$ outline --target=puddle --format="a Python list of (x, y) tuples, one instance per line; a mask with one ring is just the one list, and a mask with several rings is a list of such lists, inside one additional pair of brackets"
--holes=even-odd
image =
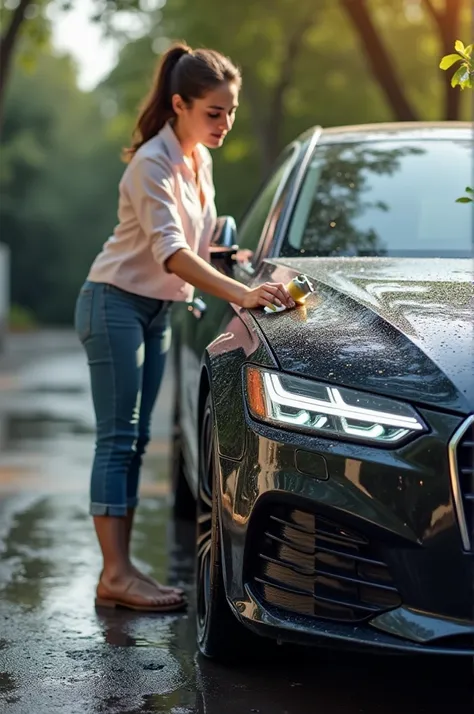
[[(11, 712), (75, 711), (74, 706), (81, 702), (81, 714), (98, 711), (141, 711), (143, 695), (153, 692), (153, 700), (156, 704), (162, 694), (166, 703), (192, 680), (195, 635), (189, 615), (160, 616), (122, 611), (96, 611), (93, 605), (95, 587), (101, 565), (97, 546), (86, 508), (75, 495), (59, 494), (18, 501), (0, 501), (0, 520), (8, 525), (0, 555), (0, 617), (3, 622), (3, 651), (7, 654), (10, 672), (14, 672), (19, 707)], [(169, 543), (181, 529), (169, 527), (169, 508), (164, 498), (148, 498), (137, 514), (134, 559), (158, 579), (178, 584), (188, 590), (192, 589), (192, 570), (172, 562), (182, 552), (183, 542)], [(96, 709), (114, 695), (121, 701), (117, 708)], [(31, 672), (37, 684), (31, 687)], [(11, 678), (2, 682), (4, 691)], [(172, 574), (178, 572), (182, 575), (178, 580)]]
[[(34, 335), (13, 337), (9, 355), (0, 356), (0, 378), (6, 363), (10, 371), (0, 383), (0, 493), (33, 492), (78, 492), (87, 500), (89, 475), (94, 451), (94, 432), (95, 424), (86, 359), (74, 333), (40, 333)], [(170, 414), (169, 409), (171, 382), (167, 379), (155, 411), (152, 427), (152, 440), (144, 464), (142, 483), (144, 495), (162, 494), (166, 492), (167, 461), (169, 450)]]

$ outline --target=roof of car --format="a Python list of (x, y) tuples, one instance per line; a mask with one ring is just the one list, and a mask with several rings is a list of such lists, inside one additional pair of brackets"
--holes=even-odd
[[(468, 138), (470, 134), (474, 138), (473, 124), (469, 122), (455, 121), (443, 121), (441, 122), (401, 122), (365, 124), (349, 126), (342, 126), (323, 128), (319, 139), (319, 143), (345, 142), (390, 139), (398, 138), (411, 139), (431, 138), (435, 139), (452, 138), (456, 135), (460, 138)], [(321, 130), (318, 126), (314, 130)]]

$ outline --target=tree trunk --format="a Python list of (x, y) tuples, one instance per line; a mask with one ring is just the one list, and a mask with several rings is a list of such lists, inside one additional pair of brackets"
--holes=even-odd
[[(458, 36), (460, 20), (460, 12), (462, 0), (445, 0), (445, 6), (444, 11), (438, 10), (431, 0), (423, 0), (424, 5), (434, 22), (440, 38), (441, 45), (440, 52), (440, 56), (454, 53), (455, 40), (460, 39)], [(451, 77), (450, 73), (443, 73), (445, 78), (444, 85), (444, 110), (443, 115), (445, 120), (459, 120), (460, 106), (461, 93), (459, 88), (451, 88)]]
[[(452, 88), (451, 83), (451, 77), (448, 73), (444, 73), (444, 120), (459, 120), (461, 101), (461, 91), (459, 87)], [(443, 55), (454, 53), (453, 52), (454, 41), (443, 42)]]
[(396, 120), (401, 121), (417, 121), (418, 117), (416, 111), (410, 103), (396, 72), (395, 67), (381, 38), (375, 27), (366, 4), (366, 0), (341, 0), (341, 4), (348, 16), (360, 40), (362, 48), (373, 75), (383, 92)]
[(243, 72), (246, 79), (243, 88), (243, 92), (247, 98), (249, 104), (251, 119), (253, 125), (259, 151), (260, 157), (261, 174), (265, 177), (266, 173), (266, 167), (268, 163), (267, 128), (268, 123), (266, 114), (261, 108), (261, 97), (258, 90), (253, 81), (251, 70), (243, 66)]
[(263, 113), (258, 110), (262, 102), (257, 89), (251, 82), (252, 72), (245, 72), (246, 79), (244, 86), (250, 101), (252, 114), (260, 147), (262, 173), (264, 178), (269, 173), (279, 153), (281, 132), (284, 119), (284, 105), (286, 93), (293, 81), (296, 62), (307, 30), (315, 23), (314, 12), (311, 17), (304, 18), (295, 28), (289, 38), (283, 58), (278, 81), (273, 91), (268, 111)]
[(0, 131), (3, 121), (3, 112), (5, 93), (14, 51), (20, 28), (24, 20), (26, 9), (32, 0), (21, 0), (13, 13), (10, 24), (0, 41)]
[(293, 81), (296, 63), (303, 42), (304, 36), (307, 31), (312, 25), (314, 21), (314, 17), (302, 19), (300, 23), (296, 26), (288, 42), (281, 67), (279, 80), (275, 88), (270, 108), (270, 114), (268, 118), (267, 145), (267, 164), (264, 169), (269, 170), (276, 159), (280, 149), (280, 141), (281, 131), (284, 119), (284, 106), (286, 94)]

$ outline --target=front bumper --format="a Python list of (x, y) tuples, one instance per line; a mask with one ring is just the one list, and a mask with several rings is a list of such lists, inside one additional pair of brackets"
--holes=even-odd
[[(392, 618), (402, 624), (405, 619), (410, 629), (413, 625), (422, 628), (430, 622), (433, 639), (422, 642), (399, 635), (393, 635), (378, 628), (375, 620), (362, 625), (352, 625), (345, 623), (330, 623), (270, 609), (263, 606), (249, 587), (246, 599), (232, 604), (233, 612), (242, 624), (259, 635), (280, 641), (306, 645), (371, 652), (379, 649), (389, 654), (429, 654), (463, 656), (474, 656), (474, 625), (466, 625), (458, 641), (464, 641), (460, 647), (450, 643), (450, 639), (458, 636), (458, 624), (401, 608), (391, 611)], [(444, 632), (443, 638), (439, 638), (440, 631)]]
[[(284, 432), (252, 421), (247, 414), (246, 452), (242, 462), (220, 457), (221, 483), (220, 499), (225, 582), (229, 602), (239, 620), (252, 630), (281, 641), (422, 653), (474, 655), (474, 555), (463, 551), (451, 495), (447, 445), (461, 418), (432, 412), (420, 412), (430, 426), (430, 433), (398, 450), (386, 450), (319, 439)], [(305, 516), (293, 524), (270, 514), (283, 507)], [(321, 534), (320, 521), (330, 523), (334, 532)], [(272, 532), (266, 524), (270, 516), (281, 530)], [(301, 459), (301, 452), (310, 457)]]

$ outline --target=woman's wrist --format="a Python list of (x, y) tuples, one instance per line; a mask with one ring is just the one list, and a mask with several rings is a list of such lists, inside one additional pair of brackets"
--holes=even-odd
[(244, 285), (241, 284), (236, 281), (233, 281), (234, 284), (231, 287), (229, 298), (229, 302), (235, 303), (241, 307), (243, 307), (244, 300), (246, 295), (250, 292), (250, 289)]
[(243, 307), (245, 302), (245, 298), (251, 290), (246, 286), (218, 271), (199, 256), (189, 249), (180, 249), (170, 256), (166, 263), (167, 271), (175, 274), (183, 280), (198, 289)]

